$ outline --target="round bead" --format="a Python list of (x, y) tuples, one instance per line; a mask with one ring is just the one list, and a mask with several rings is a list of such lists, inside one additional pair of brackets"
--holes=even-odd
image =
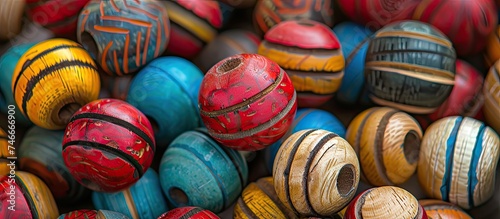
[(490, 35), (487, 42), (485, 58), (487, 67), (489, 68), (489, 67), (493, 66), (496, 61), (500, 60), (500, 24)]
[(20, 58), (13, 73), (11, 86), (16, 104), (24, 115), (36, 125), (46, 129), (64, 129), (73, 113), (77, 111), (80, 107), (92, 101), (97, 99), (100, 89), (100, 80), (96, 65), (87, 52), (82, 46), (75, 42), (65, 39), (50, 39), (39, 43), (28, 49)]
[(84, 106), (73, 115), (70, 122), (66, 128), (63, 141), (63, 155), (64, 161), (70, 172), (76, 180), (91, 190), (102, 192), (116, 192), (127, 188), (139, 180), (149, 167), (151, 165), (155, 150), (155, 142), (151, 125), (145, 115), (136, 108), (126, 102), (115, 99), (99, 99)]
[(170, 34), (170, 23), (167, 11), (162, 4), (155, 0), (145, 1), (123, 0), (109, 0), (105, 1), (97, 0), (91, 0), (82, 10), (78, 18), (77, 37), (78, 41), (88, 50), (90, 54), (103, 69), (107, 74), (120, 76), (130, 74), (135, 72), (152, 60), (162, 54), (166, 49)]
[(373, 38), (370, 42), (366, 57), (365, 70), (365, 75), (371, 99), (374, 103), (399, 109), (410, 113), (423, 114), (432, 113), (447, 99), (451, 92), (454, 84), (456, 61), (456, 55), (451, 43), (441, 32), (428, 24), (416, 21), (400, 21), (386, 26), (374, 34)]
[(6, 40), (11, 39), (18, 35), (21, 32), (23, 24), (23, 17), (25, 10), (26, 5), (26, 1), (14, 0), (3, 0), (0, 6), (0, 14), (2, 15), (0, 18), (0, 26), (3, 28), (0, 28), (0, 40)]
[[(11, 173), (15, 173), (17, 163), (12, 164), (8, 157), (16, 157), (16, 153), (17, 154), (15, 150), (8, 150), (13, 148), (12, 147), (10, 148), (9, 140), (7, 132), (1, 127), (0, 128), (0, 176), (4, 176), (9, 174), (9, 172), (14, 171)], [(13, 151), (14, 153), (12, 154), (9, 152)]]
[(421, 149), (418, 163), (417, 172), (419, 183), (426, 195), (430, 198), (440, 199), (457, 205), (465, 209), (470, 209), (484, 203), (493, 196), (495, 181), (496, 168), (500, 154), (499, 148), (500, 140), (497, 134), (490, 128), (480, 121), (467, 117), (454, 116), (441, 119), (431, 124), (427, 129), (422, 139)]
[(325, 130), (309, 129), (298, 131), (287, 138), (278, 152), (275, 159), (273, 173), (274, 187), (279, 199), (285, 206), (302, 216), (314, 216), (323, 217), (330, 216), (343, 209), (354, 196), (359, 182), (360, 172), (359, 162), (355, 152), (346, 140), (340, 137), (336, 134)]
[(55, 201), (49, 189), (41, 179), (30, 173), (20, 171), (16, 171), (14, 175), (7, 175), (0, 178), (0, 217), (3, 218), (29, 219), (34, 218), (56, 218), (60, 215)]
[(500, 112), (500, 78), (499, 74), (500, 70), (500, 59), (490, 69), (485, 78), (483, 87), (484, 103), (483, 110), (486, 123), (494, 129), (498, 133), (500, 133), (500, 116), (499, 118)]
[(341, 47), (345, 62), (344, 76), (342, 79), (341, 85), (336, 93), (336, 100), (341, 103), (348, 105), (352, 105), (358, 103), (365, 105), (369, 105), (371, 103), (368, 95), (368, 90), (366, 90), (364, 72), (365, 60), (369, 42), (370, 42), (370, 36), (374, 33), (365, 26), (351, 22), (343, 22), (335, 26), (333, 30), (342, 46)]
[(424, 209), (429, 218), (450, 219), (471, 219), (473, 218), (456, 205), (446, 202), (439, 200), (425, 199), (423, 200), (419, 200), (419, 203)]
[(65, 214), (60, 215), (57, 219), (109, 219), (130, 219), (130, 218), (120, 213), (106, 210), (95, 210), (84, 209), (80, 210), (77, 210), (69, 212)]
[(396, 218), (403, 218), (424, 219), (428, 218), (425, 211), (414, 196), (409, 192), (401, 188), (392, 186), (385, 186), (381, 187), (378, 187), (366, 190), (355, 197), (348, 206), (344, 219), (354, 219), (369, 218), (373, 219)]
[(347, 130), (346, 139), (353, 147), (357, 155), (360, 159), (361, 173), (362, 180), (374, 186), (395, 185), (400, 185), (407, 181), (416, 171), (420, 147), (421, 140), (423, 133), (420, 126), (416, 120), (408, 114), (392, 108), (384, 107), (375, 107), (366, 110), (357, 115), (351, 122)]
[(334, 0), (285, 0), (287, 1), (279, 0), (259, 0), (253, 10), (253, 21), (258, 32), (265, 33), (277, 24), (283, 21), (308, 19), (320, 22), (332, 28), (334, 24), (333, 8), (334, 4)]
[(202, 81), (198, 100), (202, 120), (211, 136), (225, 146), (238, 150), (256, 151), (268, 147), (282, 137), (291, 125), (297, 109), (296, 92), (290, 79), (284, 70), (280, 68), (278, 64), (263, 56), (255, 54), (241, 54), (229, 57), (219, 62), (208, 71)]
[(143, 68), (134, 78), (131, 83), (127, 98), (127, 102), (134, 106), (147, 116), (150, 122), (156, 125), (155, 136), (158, 150), (162, 151), (178, 136), (184, 132), (195, 129), (201, 125), (201, 121), (198, 110), (197, 104), (198, 90), (204, 74), (192, 63), (184, 58), (176, 57), (159, 57)]
[(92, 192), (92, 201), (96, 209), (115, 211), (134, 219), (145, 218), (156, 218), (168, 210), (166, 201), (162, 193), (158, 174), (152, 169), (148, 169), (142, 178), (130, 187), (124, 190), (114, 193)]
[(437, 0), (421, 0), (413, 14), (413, 19), (428, 23), (440, 30), (450, 38), (458, 55), (464, 56), (471, 55), (481, 52), (484, 48), (487, 42), (487, 38), (497, 25), (498, 18), (496, 4), (491, 0), (459, 1)]
[(188, 207), (181, 207), (173, 209), (163, 214), (159, 217), (156, 219), (169, 219), (173, 218), (192, 219), (219, 219), (219, 217), (211, 211), (202, 209), (202, 208), (190, 206), (186, 206)]
[(109, 92), (109, 97), (112, 98), (121, 100), (126, 101), (127, 96), (130, 89), (130, 87), (132, 80), (134, 76), (132, 75), (127, 75), (118, 77), (114, 77), (104, 74), (100, 74), (101, 77), (102, 87), (101, 91), (105, 90)]
[(258, 54), (265, 56), (274, 61), (284, 69), (291, 79), (294, 87), (297, 92), (298, 107), (318, 107), (322, 105), (332, 98), (334, 93), (339, 89), (344, 73), (345, 62), (340, 43), (335, 34), (330, 27), (318, 22), (310, 20), (292, 20), (281, 22), (270, 29), (265, 35), (264, 40), (260, 45), (258, 50)]
[(89, 194), (87, 190), (75, 180), (64, 163), (62, 155), (62, 145), (64, 134), (63, 130), (52, 131), (35, 126), (26, 131), (18, 150), (19, 165), (21, 170), (34, 174), (45, 182), (56, 200), (62, 203), (71, 203), (80, 202), (82, 198)]
[(222, 146), (216, 143), (208, 134), (205, 129), (197, 129), (195, 130), (186, 132), (177, 137), (169, 146), (163, 155), (159, 170), (161, 186), (167, 199), (174, 207), (195, 206), (218, 213), (231, 206), (236, 200), (246, 184), (248, 179), (248, 169), (247, 164), (242, 155), (236, 151)]

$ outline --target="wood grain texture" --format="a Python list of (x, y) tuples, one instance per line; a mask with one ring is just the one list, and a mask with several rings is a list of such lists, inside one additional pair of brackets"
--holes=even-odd
[(274, 186), (279, 199), (287, 207), (302, 216), (328, 217), (343, 209), (354, 196), (359, 182), (359, 173), (360, 169), (358, 160), (355, 152), (346, 140), (331, 132), (323, 130), (308, 129), (296, 132), (286, 139), (275, 158), (273, 173)]
[(26, 0), (4, 0), (0, 6), (0, 26), (3, 26), (0, 29), (0, 40), (7, 40), (13, 38), (21, 32), (23, 24), (23, 17), (26, 5)]
[(56, 219), (130, 219), (130, 218), (120, 213), (106, 210), (95, 210), (84, 209), (80, 210), (78, 210), (72, 211), (61, 215)]
[(446, 117), (435, 122), (428, 127), (422, 140), (417, 172), (420, 185), (428, 197), (443, 200), (457, 205), (464, 209), (471, 209), (484, 203), (490, 199), (493, 195), (495, 181), (496, 169), (500, 153), (499, 148), (500, 140), (497, 134), (489, 127), (477, 120), (467, 117)]
[(421, 204), (427, 214), (429, 219), (471, 219), (473, 218), (459, 207), (453, 204), (439, 200), (427, 199), (421, 199), (423, 200), (419, 200), (420, 206)]
[(483, 87), (484, 101), (483, 111), (486, 123), (494, 129), (498, 133), (500, 133), (500, 83), (500, 59), (491, 67), (485, 78)]
[(485, 59), (487, 67), (489, 68), (495, 64), (499, 59), (500, 61), (500, 26), (497, 26), (491, 34), (489, 35), (486, 46)]

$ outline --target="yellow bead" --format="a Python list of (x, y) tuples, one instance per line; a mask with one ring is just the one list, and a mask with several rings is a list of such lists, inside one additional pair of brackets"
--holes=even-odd
[(419, 200), (419, 202), (427, 213), (428, 218), (433, 219), (471, 219), (473, 218), (469, 215), (459, 207), (453, 204), (439, 200), (426, 199), (422, 200)]
[(10, 166), (6, 165), (9, 164), (9, 160), (6, 158), (10, 156), (15, 156), (15, 154), (13, 155), (9, 155), (9, 151), (8, 136), (6, 132), (0, 126), (0, 177), (3, 176), (8, 175), (10, 171)]

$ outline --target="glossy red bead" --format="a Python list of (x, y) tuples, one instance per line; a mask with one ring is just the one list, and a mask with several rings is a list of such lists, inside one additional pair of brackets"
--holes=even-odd
[(338, 49), (342, 48), (338, 39), (331, 29), (321, 23), (307, 20), (302, 22), (298, 21), (283, 22), (275, 28), (271, 28), (264, 36), (265, 40), (271, 43), (278, 44), (284, 46), (297, 47), (303, 49)]
[(212, 212), (198, 207), (193, 207), (190, 206), (186, 207), (181, 207), (173, 209), (163, 214), (159, 217), (156, 219), (170, 219), (174, 218), (193, 219), (220, 219), (217, 215)]

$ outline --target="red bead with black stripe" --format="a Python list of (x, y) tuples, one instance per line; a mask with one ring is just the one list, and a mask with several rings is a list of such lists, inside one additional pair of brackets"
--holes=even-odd
[(100, 192), (116, 192), (127, 188), (137, 182), (151, 165), (155, 150), (155, 143), (152, 126), (146, 116), (136, 108), (124, 101), (115, 99), (100, 99), (92, 102), (82, 107), (72, 117), (66, 129), (63, 141), (63, 156), (65, 164), (77, 181), (89, 189)]
[(203, 209), (198, 207), (193, 207), (190, 206), (186, 207), (181, 207), (173, 209), (163, 214), (156, 219), (168, 219), (172, 218), (185, 219), (219, 219), (219, 217), (211, 211)]

